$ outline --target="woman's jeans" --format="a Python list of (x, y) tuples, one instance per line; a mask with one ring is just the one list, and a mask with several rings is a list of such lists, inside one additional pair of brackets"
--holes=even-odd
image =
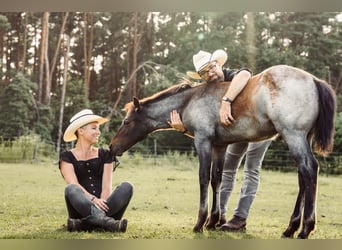
[[(69, 218), (78, 219), (85, 218), (91, 214), (91, 208), (92, 202), (87, 198), (82, 189), (78, 186), (74, 184), (69, 184), (65, 189), (65, 197)], [(123, 182), (115, 188), (115, 189), (107, 199), (107, 203), (109, 210), (106, 214), (107, 216), (112, 217), (117, 220), (121, 219), (131, 199), (133, 192), (133, 185), (128, 182)]]
[(244, 143), (236, 143), (228, 145), (226, 152), (222, 178), (222, 182), (220, 190), (220, 201), (221, 217), (225, 217), (227, 212), (228, 200), (235, 185), (236, 177), (236, 173), (241, 163), (244, 156), (246, 155), (244, 167), (244, 178), (240, 192), (238, 204), (234, 212), (234, 215), (244, 218), (248, 218), (249, 211), (258, 189), (260, 178), (259, 172), (266, 152), (272, 140), (267, 140), (265, 141)]

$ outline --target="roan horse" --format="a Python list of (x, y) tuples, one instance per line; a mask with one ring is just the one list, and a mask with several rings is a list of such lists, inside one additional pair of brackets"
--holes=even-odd
[[(203, 84), (193, 87), (186, 84), (181, 84), (155, 94), (140, 101), (136, 98), (125, 106), (127, 114), (115, 136), (111, 140), (110, 147), (114, 155), (120, 155), (136, 143), (144, 139), (150, 133), (157, 130), (171, 129), (168, 123), (170, 112), (175, 109), (180, 113), (185, 126), (194, 136), (194, 142), (199, 159), (200, 204), (197, 222), (193, 229), (196, 232), (202, 232), (205, 224), (207, 229), (214, 229), (219, 219), (220, 214), (219, 201), (219, 191), (226, 147), (230, 143), (245, 141), (257, 141), (273, 137), (278, 134), (285, 140), (298, 168), (298, 176), (299, 190), (295, 206), (288, 226), (281, 237), (292, 237), (299, 228), (302, 220), (302, 228), (297, 238), (308, 238), (310, 232), (315, 229), (316, 219), (316, 204), (318, 163), (312, 151), (312, 143), (314, 139), (314, 150), (320, 154), (325, 155), (332, 151), (334, 131), (335, 107), (335, 93), (328, 84), (312, 75), (300, 69), (284, 65), (277, 65), (269, 68), (251, 78), (247, 85), (232, 104), (232, 111), (235, 121), (233, 125), (225, 126), (220, 122), (219, 113), (222, 98), (230, 83)], [(211, 213), (208, 219), (208, 188), (210, 180), (213, 191), (213, 197)]]

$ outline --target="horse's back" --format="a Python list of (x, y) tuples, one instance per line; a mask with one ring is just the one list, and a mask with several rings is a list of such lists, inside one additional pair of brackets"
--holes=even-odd
[(309, 73), (295, 67), (284, 65), (279, 65), (271, 67), (252, 77), (246, 86), (233, 102), (232, 107), (232, 114), (235, 119), (234, 123), (227, 127), (220, 122), (219, 111), (221, 103), (221, 99), (229, 87), (230, 83), (225, 82), (210, 84), (206, 84), (196, 87), (191, 91), (194, 91), (194, 96), (188, 104), (187, 119), (197, 121), (201, 116), (201, 123), (192, 123), (195, 129), (214, 135), (220, 141), (230, 143), (240, 141), (259, 140), (268, 138), (285, 131), (302, 131), (304, 134), (309, 132), (314, 126), (315, 121), (317, 120), (319, 108), (318, 103), (318, 91), (314, 81), (315, 77)]
[(297, 68), (285, 65), (279, 65), (271, 67), (252, 77), (244, 89), (235, 100), (232, 106), (232, 114), (235, 119), (235, 123), (231, 126), (225, 129), (229, 135), (229, 140), (234, 137), (239, 138), (255, 140), (264, 139), (278, 133), (291, 130), (302, 131), (304, 134), (309, 132), (313, 127), (318, 115), (318, 92), (314, 81), (315, 77), (307, 72)]

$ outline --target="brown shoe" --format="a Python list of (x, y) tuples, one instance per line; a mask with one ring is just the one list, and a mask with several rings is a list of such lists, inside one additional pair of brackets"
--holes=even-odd
[(246, 218), (244, 218), (237, 216), (233, 216), (233, 218), (229, 221), (221, 226), (220, 229), (223, 231), (244, 231), (246, 228)]

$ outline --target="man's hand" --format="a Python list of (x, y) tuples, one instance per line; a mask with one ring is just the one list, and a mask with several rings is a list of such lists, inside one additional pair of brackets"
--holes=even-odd
[(232, 124), (235, 121), (231, 113), (231, 104), (230, 102), (222, 101), (220, 111), (220, 118), (222, 123), (227, 126)]
[(176, 130), (180, 132), (184, 133), (186, 130), (180, 117), (179, 113), (175, 110), (174, 110), (170, 112), (170, 121), (168, 121), (169, 125)]

